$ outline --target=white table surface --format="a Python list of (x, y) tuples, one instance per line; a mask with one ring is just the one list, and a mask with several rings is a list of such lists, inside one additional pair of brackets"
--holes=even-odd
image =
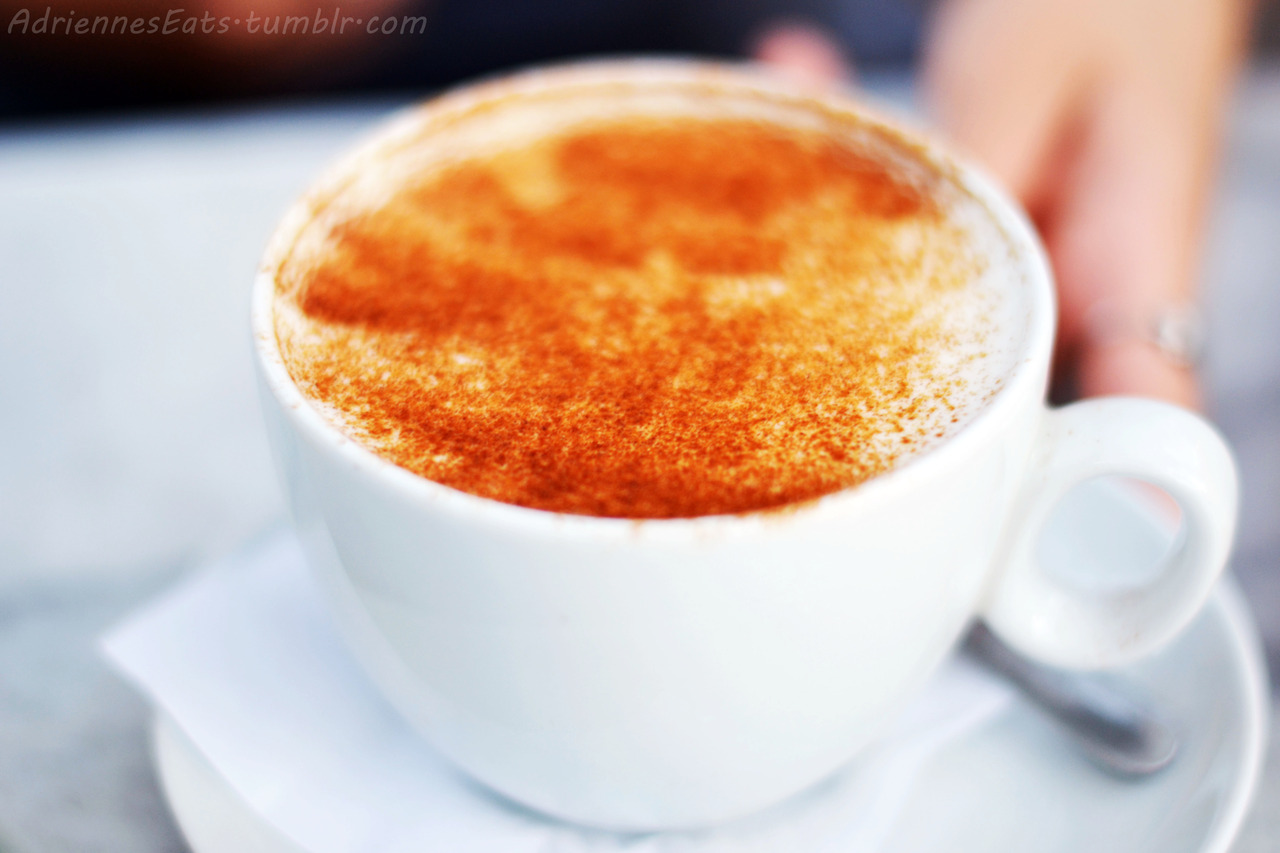
[[(259, 421), (247, 326), (248, 291), (260, 250), (275, 221), (318, 168), (395, 105), (365, 102), (0, 129), (0, 851), (123, 851), (147, 853), (185, 849), (160, 799), (145, 749), (146, 708), (98, 659), (92, 648), (96, 635), (131, 606), (187, 568), (280, 521), (284, 513)], [(1234, 564), (1268, 642), (1274, 672), (1280, 657), (1280, 68), (1255, 71), (1240, 89), (1205, 264), (1211, 342), (1207, 373), (1212, 411), (1239, 452), (1243, 477), (1242, 528)], [(1280, 850), (1280, 750), (1272, 749), (1258, 802), (1236, 853)]]

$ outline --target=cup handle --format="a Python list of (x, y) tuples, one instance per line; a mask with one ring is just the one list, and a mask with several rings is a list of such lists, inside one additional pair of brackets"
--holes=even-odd
[[(1006, 541), (1003, 570), (987, 601), (983, 616), (991, 628), (1009, 645), (1046, 664), (1077, 669), (1094, 669), (1124, 664), (1156, 650), (1184, 627), (1204, 604), (1227, 559), (1233, 535), (1237, 508), (1237, 477), (1231, 452), (1216, 429), (1193, 413), (1169, 404), (1138, 398), (1113, 397), (1090, 400), (1047, 411)], [(1050, 576), (1037, 562), (1035, 545), (1055, 505), (1075, 484), (1104, 475), (1128, 476), (1146, 481), (1166, 491), (1181, 507), (1183, 526), (1180, 541), (1153, 581), (1137, 589), (1108, 593), (1080, 589)]]

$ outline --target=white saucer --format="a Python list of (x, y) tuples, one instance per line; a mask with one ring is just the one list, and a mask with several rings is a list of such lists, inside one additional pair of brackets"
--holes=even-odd
[[(911, 800), (884, 850), (900, 853), (946, 849), (952, 853), (1010, 851), (1117, 853), (1223, 853), (1236, 835), (1253, 792), (1264, 747), (1265, 683), (1254, 629), (1232, 585), (1220, 589), (1205, 614), (1171, 647), (1153, 659), (1125, 670), (1124, 674), (1167, 705), (1184, 727), (1185, 742), (1178, 760), (1165, 773), (1135, 784), (1110, 779), (1082, 760), (1047, 721), (1022, 704), (937, 755), (921, 772)], [(305, 853), (252, 813), (174, 724), (160, 716), (154, 727), (154, 756), (170, 806), (195, 853)]]
[[(881, 853), (1225, 853), (1241, 826), (1255, 788), (1265, 747), (1266, 680), (1257, 633), (1235, 587), (1229, 580), (1222, 583), (1207, 608), (1173, 644), (1154, 657), (1118, 672), (1167, 710), (1183, 735), (1178, 758), (1163, 773), (1135, 783), (1109, 777), (1083, 760), (1062, 734), (1029, 705), (1019, 702), (930, 757), (917, 778)], [(248, 807), (174, 723), (161, 715), (154, 724), (154, 757), (171, 808), (195, 853), (308, 853), (285, 838)], [(1045, 532), (1045, 565), (1095, 566), (1114, 584), (1122, 573), (1097, 566), (1136, 565), (1160, 553), (1168, 537), (1159, 524), (1135, 524), (1134, 512), (1152, 518), (1112, 488), (1080, 489)]]

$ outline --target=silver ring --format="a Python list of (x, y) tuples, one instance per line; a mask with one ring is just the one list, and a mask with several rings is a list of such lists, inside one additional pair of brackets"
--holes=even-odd
[(1194, 369), (1203, 362), (1205, 340), (1204, 323), (1198, 307), (1190, 303), (1162, 305), (1144, 318), (1136, 318), (1130, 313), (1116, 311), (1113, 305), (1103, 302), (1094, 306), (1086, 324), (1088, 338), (1102, 345), (1140, 341), (1153, 347), (1172, 363), (1181, 368)]

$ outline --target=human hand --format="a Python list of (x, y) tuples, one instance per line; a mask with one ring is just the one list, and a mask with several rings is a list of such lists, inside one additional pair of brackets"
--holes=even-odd
[(1193, 407), (1199, 401), (1194, 372), (1151, 341), (1158, 321), (1177, 322), (1175, 312), (1192, 304), (1199, 258), (1200, 232), (1223, 109), (1243, 46), (1248, 0), (952, 0), (941, 7), (926, 51), (925, 89), (943, 131), (991, 171), (1027, 206), (1045, 239), (1058, 281), (1061, 312), (1059, 350), (1081, 396), (1127, 393), (1157, 397)]

